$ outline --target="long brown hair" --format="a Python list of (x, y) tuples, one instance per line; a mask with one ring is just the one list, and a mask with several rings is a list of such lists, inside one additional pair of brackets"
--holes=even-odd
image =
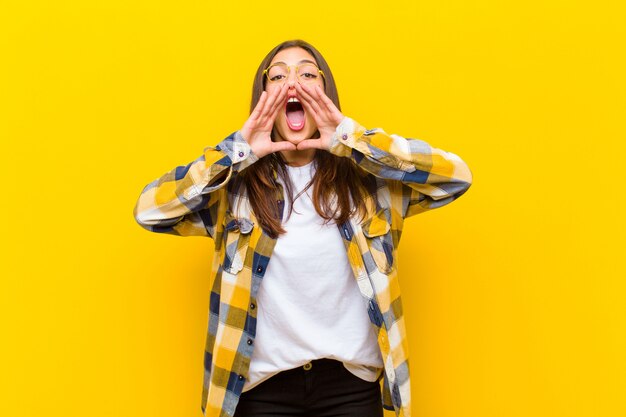
[[(348, 158), (338, 157), (326, 151), (317, 150), (314, 160), (316, 171), (312, 181), (306, 187), (313, 186), (312, 201), (317, 212), (327, 223), (333, 220), (339, 224), (346, 222), (351, 216), (358, 213), (362, 217), (366, 214), (364, 172)], [(277, 181), (278, 176), (283, 180), (290, 209), (286, 216), (291, 216), (294, 199), (293, 187), (283, 158), (278, 152), (266, 156), (239, 173), (233, 183), (233, 187), (238, 188), (243, 184), (246, 188), (249, 201), (256, 217), (264, 231), (273, 238), (285, 232), (281, 223), (283, 207), (279, 204), (280, 186)], [(299, 47), (310, 53), (315, 59), (318, 66), (324, 73), (324, 92), (340, 110), (337, 88), (331, 71), (326, 61), (317, 49), (303, 40), (297, 39), (283, 42), (272, 49), (260, 63), (254, 78), (250, 108), (251, 114), (260, 98), (261, 94), (265, 89), (266, 78), (263, 72), (270, 64), (275, 55), (281, 50), (293, 47)], [(313, 135), (319, 138), (319, 131)], [(275, 135), (272, 130), (272, 140)]]

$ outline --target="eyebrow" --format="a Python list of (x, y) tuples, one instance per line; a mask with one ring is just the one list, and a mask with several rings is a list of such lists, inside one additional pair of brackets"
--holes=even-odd
[[(296, 64), (309, 63), (313, 64), (317, 66), (317, 64), (313, 61), (306, 59), (304, 59), (300, 61)], [(274, 62), (272, 65), (278, 64), (282, 64), (286, 65), (288, 64), (282, 61), (276, 61), (278, 62)]]

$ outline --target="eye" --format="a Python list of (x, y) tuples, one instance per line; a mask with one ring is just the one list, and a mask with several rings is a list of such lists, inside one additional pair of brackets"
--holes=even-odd
[(317, 78), (317, 75), (313, 73), (308, 72), (301, 74), (301, 77), (309, 79), (313, 79)]
[(270, 77), (270, 81), (274, 82), (285, 78), (285, 76), (281, 74), (277, 75), (275, 75)]

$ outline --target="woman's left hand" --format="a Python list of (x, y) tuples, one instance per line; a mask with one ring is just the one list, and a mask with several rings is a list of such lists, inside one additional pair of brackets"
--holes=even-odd
[(320, 134), (320, 138), (314, 139), (313, 138), (304, 140), (297, 145), (297, 150), (312, 149), (318, 149), (329, 150), (332, 142), (332, 138), (339, 123), (343, 120), (344, 116), (324, 92), (321, 86), (316, 84), (312, 86), (304, 84), (296, 83), (296, 90), (301, 102), (308, 113), (312, 115), (316, 124)]

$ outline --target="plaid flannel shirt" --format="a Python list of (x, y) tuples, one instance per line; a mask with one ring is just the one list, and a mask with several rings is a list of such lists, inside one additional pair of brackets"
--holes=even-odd
[[(258, 160), (239, 132), (235, 132), (213, 147), (207, 147), (198, 159), (185, 166), (180, 166), (147, 185), (141, 193), (134, 211), (136, 221), (147, 230), (183, 236), (207, 236), (213, 238), (215, 243), (210, 300), (208, 328), (204, 360), (204, 375), (201, 408), (205, 417), (220, 417), (233, 416), (248, 372), (256, 333), (256, 297), (276, 241), (262, 231), (250, 207), (245, 190), (234, 190), (227, 185), (236, 174)], [(396, 268), (396, 252), (405, 218), (452, 202), (468, 190), (472, 179), (471, 171), (458, 156), (432, 147), (424, 141), (386, 134), (381, 128), (366, 129), (346, 116), (336, 129), (330, 150), (332, 154), (350, 159), (368, 173), (367, 215), (363, 221), (352, 220), (338, 225), (357, 284), (365, 300), (366, 312), (377, 333), (379, 347), (384, 363), (382, 394), (383, 408), (395, 411), (397, 416), (410, 417), (409, 351)], [(283, 189), (277, 188), (276, 197), (284, 205)]]

